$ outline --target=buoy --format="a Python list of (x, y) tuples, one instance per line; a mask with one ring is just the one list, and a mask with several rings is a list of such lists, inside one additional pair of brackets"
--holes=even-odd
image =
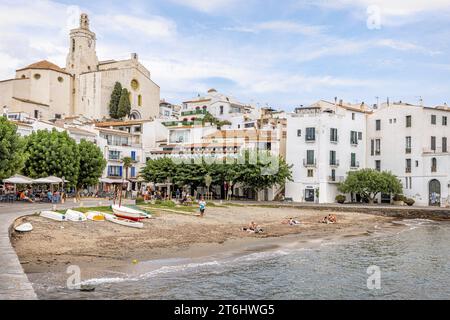
[(136, 265), (137, 263), (138, 265), (138, 260), (135, 259), (131, 262)]

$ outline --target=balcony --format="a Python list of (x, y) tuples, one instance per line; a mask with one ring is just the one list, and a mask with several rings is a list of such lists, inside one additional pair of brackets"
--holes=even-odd
[(314, 143), (316, 142), (316, 138), (314, 137), (306, 137), (305, 140), (306, 143)]
[(358, 170), (360, 168), (360, 164), (358, 161), (356, 163), (352, 163), (350, 166), (350, 169), (353, 170)]
[(334, 162), (332, 161), (330, 162), (330, 166), (333, 167), (339, 167), (340, 163), (339, 160), (335, 160)]
[(345, 181), (345, 177), (343, 176), (329, 176), (327, 182), (330, 183), (341, 183)]
[(185, 116), (198, 115), (206, 115), (207, 113), (207, 109), (195, 109), (197, 110), (187, 111), (181, 112), (181, 116)]
[(405, 151), (406, 154), (411, 154), (412, 153), (412, 149), (410, 148), (406, 148)]
[(339, 142), (339, 138), (337, 137), (334, 139), (330, 139), (330, 143), (334, 144), (338, 144)]
[(316, 159), (313, 160), (315, 161), (308, 161), (307, 159), (303, 159), (303, 163), (304, 167), (311, 168), (315, 168), (317, 165)]
[(405, 172), (406, 173), (411, 173), (412, 172), (412, 168), (410, 167), (406, 167)]

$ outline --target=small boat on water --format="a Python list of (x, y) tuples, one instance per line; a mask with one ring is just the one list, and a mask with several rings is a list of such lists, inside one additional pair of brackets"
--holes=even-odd
[(102, 213), (100, 212), (90, 211), (86, 213), (86, 217), (88, 220), (95, 221), (105, 221), (105, 215)]
[(20, 225), (16, 227), (15, 226), (15, 231), (20, 232), (29, 232), (33, 230), (33, 227), (31, 223), (25, 223)]
[(69, 208), (66, 212), (66, 217), (69, 221), (76, 222), (83, 222), (87, 220), (86, 216), (81, 212), (70, 209)]
[(40, 214), (41, 218), (42, 217), (56, 221), (63, 222), (68, 220), (65, 214), (57, 213), (59, 212), (49, 211), (42, 211)]
[(123, 218), (135, 221), (138, 221), (147, 218), (149, 218), (149, 216), (146, 212), (136, 209), (124, 206), (118, 205), (112, 205), (112, 209), (114, 213), (117, 217)]
[(105, 213), (104, 215), (106, 220), (123, 226), (131, 227), (135, 228), (142, 229), (144, 225), (140, 222), (122, 218), (119, 217), (114, 215)]

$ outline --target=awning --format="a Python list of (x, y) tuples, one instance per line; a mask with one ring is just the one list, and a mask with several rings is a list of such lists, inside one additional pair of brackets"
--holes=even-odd
[[(34, 184), (61, 184), (63, 183), (63, 179), (54, 176), (50, 176), (48, 177), (42, 178), (34, 180), (33, 181)], [(64, 180), (64, 182), (68, 182), (70, 181)]]
[(102, 183), (111, 184), (117, 184), (128, 183), (128, 181), (120, 179), (101, 178), (99, 181)]
[(15, 175), (11, 177), (3, 180), (3, 183), (14, 184), (32, 184), (33, 182), (34, 181), (30, 178), (20, 175)]

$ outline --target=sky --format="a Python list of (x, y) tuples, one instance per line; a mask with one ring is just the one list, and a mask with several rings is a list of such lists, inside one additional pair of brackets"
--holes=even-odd
[(353, 103), (372, 104), (388, 100), (418, 103), (422, 98), (424, 105), (435, 106), (450, 102), (450, 0), (185, 0), (74, 1), (26, 0), (0, 0), (0, 80), (13, 78), (16, 69), (45, 59), (64, 67), (69, 45), (69, 30), (78, 26), (81, 11), (89, 14), (92, 29), (97, 35), (97, 54), (100, 60), (127, 59), (134, 52), (138, 53), (140, 61), (150, 70), (152, 79), (161, 87), (161, 98), (173, 103), (178, 103), (206, 93), (209, 88), (231, 95), (243, 102), (290, 111), (301, 105), (307, 105), (321, 99), (333, 101), (335, 97)]

